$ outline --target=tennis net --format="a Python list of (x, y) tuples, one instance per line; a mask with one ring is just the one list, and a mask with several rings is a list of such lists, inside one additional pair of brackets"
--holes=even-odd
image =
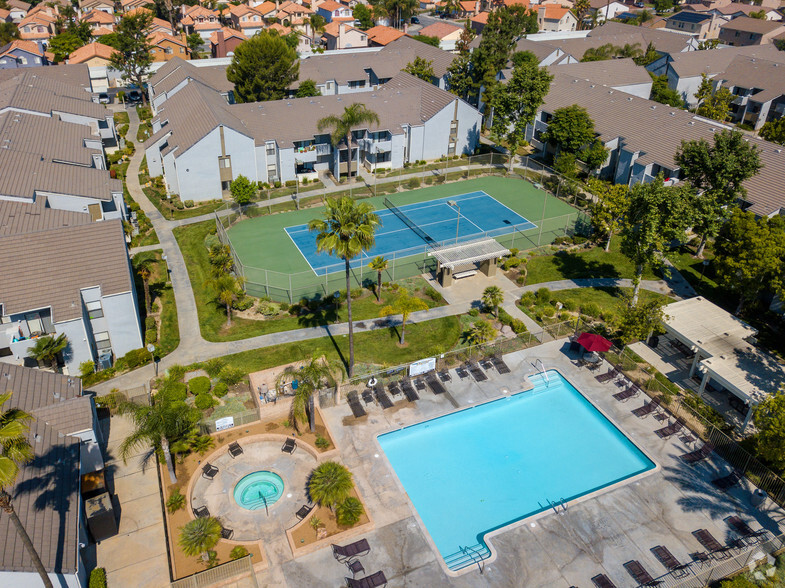
[(399, 218), (413, 231), (429, 245), (432, 247), (436, 245), (436, 241), (416, 224), (398, 208), (386, 197), (384, 201), (385, 206)]

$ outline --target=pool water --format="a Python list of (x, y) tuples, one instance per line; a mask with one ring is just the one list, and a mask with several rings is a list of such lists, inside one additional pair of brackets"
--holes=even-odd
[(654, 468), (654, 464), (582, 395), (556, 371), (531, 377), (534, 389), (460, 411), (379, 436), (378, 440), (446, 564), (452, 569), (459, 569), (491, 554), (483, 539), (487, 533), (548, 509), (562, 501), (567, 502)]
[(283, 495), (284, 484), (282, 479), (278, 474), (268, 471), (259, 471), (244, 476), (235, 486), (233, 494), (235, 500), (238, 505), (246, 509), (251, 510), (263, 509), (270, 506), (276, 502)]

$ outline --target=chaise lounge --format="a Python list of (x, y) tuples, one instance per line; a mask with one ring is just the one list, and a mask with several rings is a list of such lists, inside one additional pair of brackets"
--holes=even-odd
[(345, 546), (341, 546), (336, 544), (332, 544), (332, 548), (334, 556), (339, 562), (344, 562), (351, 558), (364, 556), (370, 552), (370, 547), (367, 539), (362, 539)]
[(623, 564), (628, 573), (632, 576), (639, 586), (655, 586), (663, 582), (660, 580), (655, 580), (643, 566), (636, 560), (632, 560), (624, 564)]
[(727, 524), (741, 537), (741, 539), (751, 545), (759, 542), (768, 532), (766, 529), (761, 529), (757, 531), (753, 531), (751, 527), (737, 515), (733, 515), (726, 519)]
[(650, 414), (654, 413), (660, 409), (660, 403), (659, 399), (652, 399), (651, 401), (645, 402), (643, 406), (635, 409), (631, 412), (637, 417), (640, 418), (644, 418)]
[(479, 383), (479, 382), (488, 381), (488, 377), (476, 362), (472, 362), (467, 365), (467, 367), (474, 380)]
[(497, 354), (493, 356), (492, 355), (491, 360), (494, 366), (499, 374), (508, 374), (512, 372), (500, 355)]
[(439, 395), (447, 392), (445, 387), (433, 373), (429, 373), (426, 377), (426, 382), (434, 394)]
[(618, 376), (619, 372), (618, 368), (614, 366), (614, 367), (609, 368), (607, 372), (599, 375), (594, 378), (600, 383), (605, 383), (612, 380)]
[(413, 386), (410, 380), (404, 379), (401, 384), (402, 390), (404, 394), (408, 401), (413, 402), (419, 400), (419, 396)]
[(667, 439), (682, 430), (684, 424), (681, 420), (677, 418), (674, 422), (660, 429), (654, 431), (657, 436), (663, 439)]
[(680, 456), (680, 459), (687, 464), (693, 465), (704, 460), (713, 452), (714, 448), (712, 444), (707, 442), (699, 449)]
[(674, 577), (683, 577), (687, 575), (688, 564), (681, 564), (666, 546), (657, 546), (651, 549), (651, 550), (655, 556), (662, 564), (662, 565), (672, 573)]
[(347, 394), (347, 401), (354, 417), (359, 418), (365, 416), (367, 414), (359, 399), (357, 392), (352, 391)]
[(346, 578), (348, 588), (380, 588), (387, 585), (387, 580), (382, 570), (371, 575), (358, 579)]
[(381, 406), (383, 410), (393, 407), (393, 403), (385, 391), (383, 386), (381, 384), (377, 384), (374, 389), (374, 393), (377, 400)]
[(718, 542), (708, 530), (704, 529), (699, 529), (692, 533), (696, 539), (709, 553), (713, 558), (719, 560), (731, 557), (730, 551), (732, 548), (728, 546), (724, 546)]
[(634, 397), (636, 397), (640, 394), (640, 390), (635, 384), (631, 384), (624, 390), (612, 395), (615, 399), (621, 402), (625, 402)]

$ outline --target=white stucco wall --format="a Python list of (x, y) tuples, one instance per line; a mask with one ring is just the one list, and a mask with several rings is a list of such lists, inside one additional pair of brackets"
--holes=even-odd
[(92, 347), (84, 324), (81, 318), (75, 320), (60, 322), (56, 322), (54, 326), (57, 334), (65, 334), (69, 342), (69, 344), (63, 354), (64, 361), (69, 373), (73, 375), (79, 375), (79, 366), (82, 362), (94, 360)]
[[(0, 586), (4, 586), (18, 588), (39, 588), (42, 584), (40, 577), (37, 573), (16, 572), (10, 572), (0, 571)], [(86, 585), (81, 585), (76, 574), (70, 575), (49, 574), (49, 577), (53, 585), (59, 588), (85, 588)]]
[(640, 97), (648, 100), (651, 94), (652, 81), (647, 83), (635, 84), (631, 84), (619, 86), (613, 86), (613, 89), (629, 94)]
[(116, 358), (124, 355), (129, 351), (143, 347), (143, 340), (138, 309), (135, 298), (132, 292), (118, 294), (102, 297), (105, 323), (109, 334), (113, 352)]
[(40, 198), (45, 197), (50, 208), (62, 210), (87, 213), (89, 204), (101, 204), (103, 201), (94, 198), (82, 197), (44, 192), (36, 192), (36, 201)]

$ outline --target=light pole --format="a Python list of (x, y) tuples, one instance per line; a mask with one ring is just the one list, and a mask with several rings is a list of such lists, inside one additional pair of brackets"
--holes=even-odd
[(456, 209), (458, 213), (456, 224), (456, 240), (455, 238), (456, 245), (458, 244), (459, 232), (459, 226), (461, 214), (460, 207), (457, 202), (453, 200), (450, 200), (447, 202), (448, 206)]
[(155, 360), (154, 352), (156, 347), (152, 344), (148, 344), (147, 346), (147, 350), (149, 351), (151, 355), (151, 359), (154, 364), (155, 370), (155, 377), (158, 377), (158, 365), (156, 361)]

